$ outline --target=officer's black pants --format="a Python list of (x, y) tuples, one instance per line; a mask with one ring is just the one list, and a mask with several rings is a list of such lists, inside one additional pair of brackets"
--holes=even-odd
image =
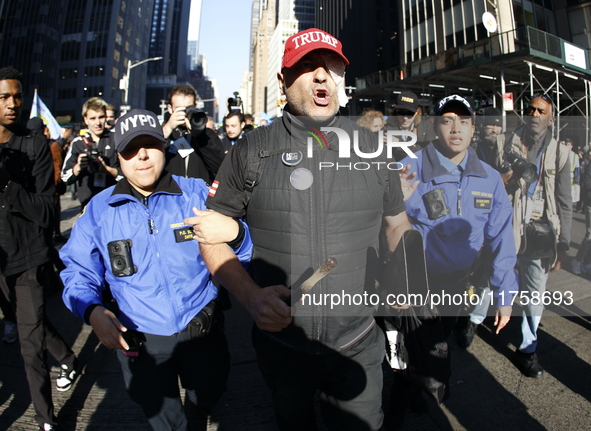
[(229, 372), (230, 356), (222, 325), (217, 324), (206, 337), (190, 339), (188, 331), (168, 336), (145, 334), (145, 341), (137, 357), (126, 357), (121, 349), (117, 351), (127, 391), (132, 399), (141, 406), (152, 428), (157, 431), (180, 430), (187, 430), (189, 426), (181, 400), (178, 382), (180, 376), (181, 384), (186, 390), (185, 408), (193, 410), (186, 414), (192, 419), (191, 430), (206, 430), (207, 413), (214, 407), (224, 391)]
[(258, 365), (267, 384), (273, 391), (273, 402), (279, 429), (283, 431), (317, 431), (314, 408), (314, 399), (316, 392), (320, 390), (320, 404), (323, 420), (328, 429), (336, 431), (367, 431), (380, 429), (384, 418), (381, 407), (383, 380), (381, 365), (385, 355), (384, 334), (376, 325), (364, 340), (342, 354), (335, 351), (327, 354), (315, 355), (286, 348), (271, 339), (255, 328), (253, 332), (253, 342), (257, 353)]
[(36, 414), (35, 418), (39, 424), (48, 423), (54, 423), (54, 409), (52, 401), (51, 381), (48, 367), (46, 363), (46, 354), (47, 350), (60, 364), (65, 364), (72, 368), (75, 359), (75, 355), (56, 331), (47, 318), (45, 311), (44, 290), (43, 286), (46, 274), (44, 266), (39, 266), (18, 274), (4, 277), (5, 284), (1, 283), (5, 294), (11, 305), (16, 311), (16, 317), (22, 357), (24, 361), (29, 388)]

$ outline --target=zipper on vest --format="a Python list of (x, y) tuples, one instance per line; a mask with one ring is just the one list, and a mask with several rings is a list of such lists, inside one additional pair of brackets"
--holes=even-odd
[(457, 210), (458, 216), (462, 216), (461, 198), (461, 188), (458, 188), (457, 199)]

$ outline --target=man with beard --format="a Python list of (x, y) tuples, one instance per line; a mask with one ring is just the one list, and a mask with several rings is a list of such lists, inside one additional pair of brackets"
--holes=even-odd
[[(524, 304), (522, 318), (522, 340), (512, 359), (517, 368), (527, 377), (538, 378), (543, 376), (543, 370), (536, 355), (537, 343), (537, 331), (544, 307), (543, 300), (549, 271), (560, 270), (569, 248), (572, 213), (571, 179), (568, 161), (568, 147), (557, 142), (552, 133), (552, 126), (555, 120), (553, 103), (545, 94), (533, 95), (526, 112), (526, 124), (510, 134), (499, 135), (497, 144), (507, 163), (502, 175), (514, 209), (513, 223), (516, 246), (519, 252), (518, 265), (520, 276), (520, 296)], [(537, 242), (532, 234), (538, 232)], [(526, 163), (531, 164), (528, 171)], [(535, 166), (535, 173), (531, 165)]]

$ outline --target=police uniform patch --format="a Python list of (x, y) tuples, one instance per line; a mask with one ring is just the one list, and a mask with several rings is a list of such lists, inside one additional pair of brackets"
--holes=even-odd
[(491, 207), (491, 203), (492, 199), (491, 198), (479, 197), (475, 197), (474, 200), (474, 206), (475, 208), (484, 209), (490, 209)]
[(175, 229), (174, 231), (175, 237), (175, 241), (178, 243), (189, 241), (193, 240), (194, 236), (194, 232), (192, 228), (193, 227), (183, 227), (185, 228)]
[(292, 167), (295, 166), (299, 165), (303, 159), (303, 155), (301, 151), (296, 151), (298, 152), (287, 152), (282, 154), (281, 159), (284, 165)]

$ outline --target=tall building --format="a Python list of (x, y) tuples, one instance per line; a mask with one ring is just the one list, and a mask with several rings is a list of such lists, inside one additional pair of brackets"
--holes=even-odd
[(253, 81), (252, 98), (252, 106), (254, 118), (259, 118), (261, 114), (271, 107), (267, 105), (268, 58), (269, 52), (269, 42), (275, 28), (275, 13), (276, 0), (260, 0), (259, 22), (254, 49)]
[[(377, 71), (389, 69), (400, 64), (401, 40), (399, 36), (400, 14), (401, 3), (407, 3), (407, 1), (375, 0), (370, 2), (365, 2), (345, 0), (316, 0), (316, 27), (331, 33), (342, 42), (344, 55), (352, 62), (347, 68), (346, 81), (346, 86), (354, 86), (356, 77), (364, 76)], [(424, 3), (440, 3), (442, 0), (430, 0)]]
[(148, 83), (146, 91), (146, 109), (158, 112), (162, 100), (167, 100), (168, 91), (179, 83), (187, 82), (189, 67), (187, 60), (188, 34), (191, 0), (156, 0), (154, 4), (153, 17), (151, 21), (149, 51), (149, 57), (163, 57), (162, 60), (148, 63)]
[(249, 65), (249, 70), (252, 71), (254, 67), (254, 59), (255, 61), (254, 49), (256, 45), (258, 27), (259, 25), (261, 10), (260, 4), (260, 0), (253, 0), (251, 10), (251, 29), (250, 42)]
[(41, 98), (49, 107), (53, 106), (58, 97), (59, 61), (62, 30), (66, 17), (63, 13), (68, 4), (67, 0), (40, 1), (35, 0), (26, 0), (19, 2), (0, 2), (0, 56), (3, 66), (11, 65), (23, 73), (24, 108), (27, 112), (31, 107), (34, 90), (36, 87)]
[[(24, 72), (25, 89), (25, 107), (29, 107), (35, 86), (39, 90), (39, 94), (55, 115), (68, 117), (73, 121), (81, 121), (81, 105), (90, 97), (99, 96), (118, 107), (122, 102), (122, 92), (119, 88), (119, 82), (126, 70), (128, 60), (135, 61), (148, 58), (149, 32), (154, 0), (22, 0), (1, 3), (2, 11), (3, 35), (1, 53), (3, 63), (13, 65)], [(146, 71), (143, 67), (134, 68), (130, 82), (130, 102), (136, 106), (143, 106)]]

